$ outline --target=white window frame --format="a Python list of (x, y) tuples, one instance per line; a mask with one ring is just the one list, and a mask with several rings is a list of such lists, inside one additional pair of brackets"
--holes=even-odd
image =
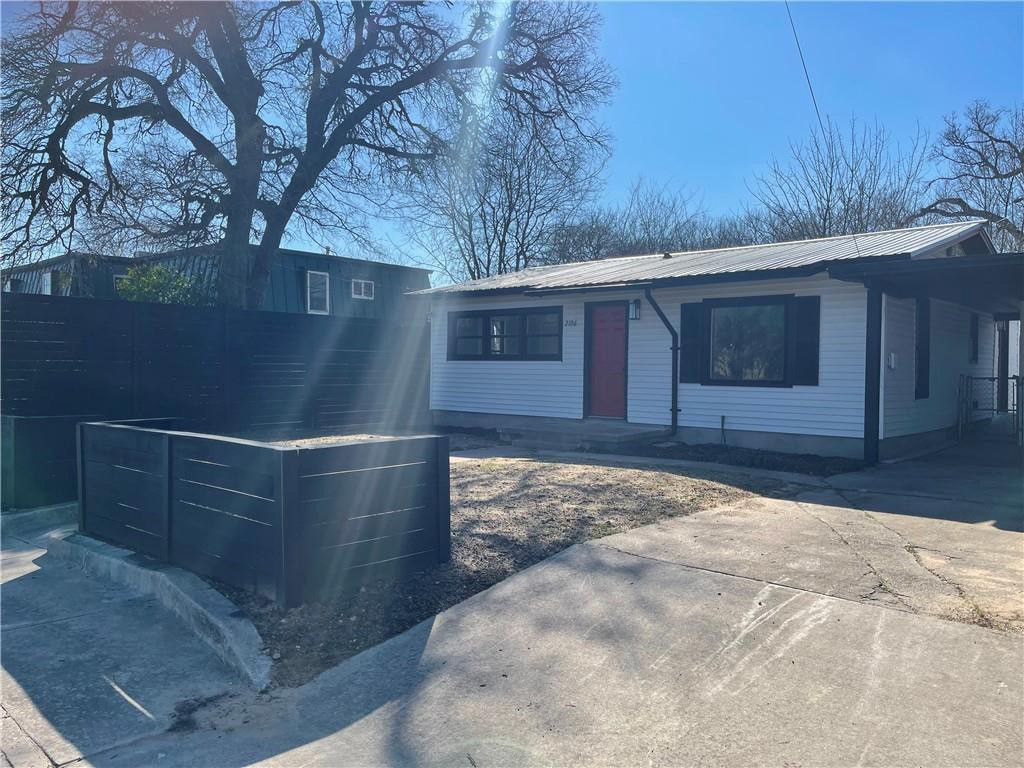
[[(355, 299), (375, 301), (375, 284), (373, 280), (359, 279), (353, 278), (351, 282), (351, 296)], [(365, 290), (367, 283), (370, 287), (370, 296), (365, 295)], [(357, 293), (357, 283), (359, 286), (359, 290)]]
[(52, 279), (52, 271), (48, 270), (42, 273), (41, 280), (41, 289), (40, 293), (44, 295), (52, 295), (53, 280)]
[[(330, 273), (321, 271), (307, 270), (306, 275), (306, 310), (308, 314), (330, 315)], [(323, 276), (325, 283), (325, 289), (326, 309), (312, 309), (310, 301), (310, 280), (313, 275)]]

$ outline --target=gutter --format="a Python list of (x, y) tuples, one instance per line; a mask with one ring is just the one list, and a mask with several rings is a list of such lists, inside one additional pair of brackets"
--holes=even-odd
[(667, 318), (659, 304), (654, 299), (651, 288), (647, 286), (644, 290), (645, 297), (671, 336), (671, 352), (672, 356), (671, 367), (671, 435), (676, 436), (678, 429), (678, 392), (679, 340), (678, 333)]

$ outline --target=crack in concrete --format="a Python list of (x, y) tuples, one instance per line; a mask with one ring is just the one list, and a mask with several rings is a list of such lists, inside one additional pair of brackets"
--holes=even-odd
[[(5, 706), (0, 705), (0, 709), (4, 720), (9, 720), (20, 733), (27, 740), (36, 747), (50, 766), (57, 766), (58, 764), (36, 739), (27, 731), (9, 711), (7, 711)], [(4, 757), (12, 766), (13, 763), (4, 751)]]
[(899, 531), (883, 522), (850, 498), (841, 489), (833, 488), (834, 492), (852, 508), (860, 511), (868, 519), (895, 535), (903, 544), (903, 549), (911, 555), (915, 563), (924, 571), (944, 585), (952, 589), (960, 600), (966, 605), (970, 619), (965, 620), (951, 614), (945, 618), (995, 629), (1001, 628), (1001, 624), (977, 604), (961, 584), (929, 567), (922, 560), (919, 551), (930, 551), (935, 552), (949, 559), (958, 559), (937, 550), (915, 545)]
[[(807, 509), (805, 502), (793, 501), (800, 510), (826, 527), (859, 559), (868, 567), (869, 573), (878, 581), (878, 585), (865, 595), (860, 595), (861, 599), (872, 599), (874, 595), (880, 591), (892, 595), (897, 602), (911, 612), (918, 613), (904, 598), (902, 594), (898, 592), (885, 579), (870, 560), (831, 524), (823, 518)], [(841, 498), (846, 498), (840, 494)]]

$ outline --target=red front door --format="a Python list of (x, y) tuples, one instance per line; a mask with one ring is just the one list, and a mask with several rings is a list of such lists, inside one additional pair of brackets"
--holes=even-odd
[(627, 366), (626, 343), (627, 313), (625, 303), (593, 305), (590, 309), (590, 337), (588, 354), (589, 364), (589, 416), (626, 418), (626, 374)]

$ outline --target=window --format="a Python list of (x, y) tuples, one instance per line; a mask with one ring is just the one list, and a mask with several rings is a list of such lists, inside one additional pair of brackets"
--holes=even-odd
[(47, 295), (51, 295), (53, 286), (53, 273), (49, 271), (42, 272), (41, 281), (41, 293)]
[(307, 281), (307, 313), (314, 314), (330, 314), (330, 308), (329, 273), (314, 271), (307, 271), (306, 275)]
[(818, 385), (820, 322), (820, 296), (799, 297), (784, 295), (714, 300), (681, 305), (680, 347), (680, 382), (713, 385), (756, 386)]
[(448, 313), (448, 360), (490, 359), (499, 360), (562, 360), (562, 307), (546, 307), (544, 308), (508, 309), (456, 312)]
[(128, 277), (124, 274), (118, 274), (113, 276), (114, 292), (115, 296), (121, 296), (121, 283)]
[(351, 296), (354, 298), (366, 300), (374, 300), (374, 282), (370, 280), (356, 279), (352, 279)]
[(927, 399), (930, 394), (930, 304), (928, 298), (921, 298), (916, 301), (915, 368), (915, 399)]
[(977, 363), (979, 360), (979, 317), (977, 313), (970, 313), (969, 338), (969, 363)]
[(785, 378), (785, 304), (772, 303), (742, 306), (713, 306), (710, 311), (710, 355), (709, 378), (713, 381), (738, 382), (783, 382)]

